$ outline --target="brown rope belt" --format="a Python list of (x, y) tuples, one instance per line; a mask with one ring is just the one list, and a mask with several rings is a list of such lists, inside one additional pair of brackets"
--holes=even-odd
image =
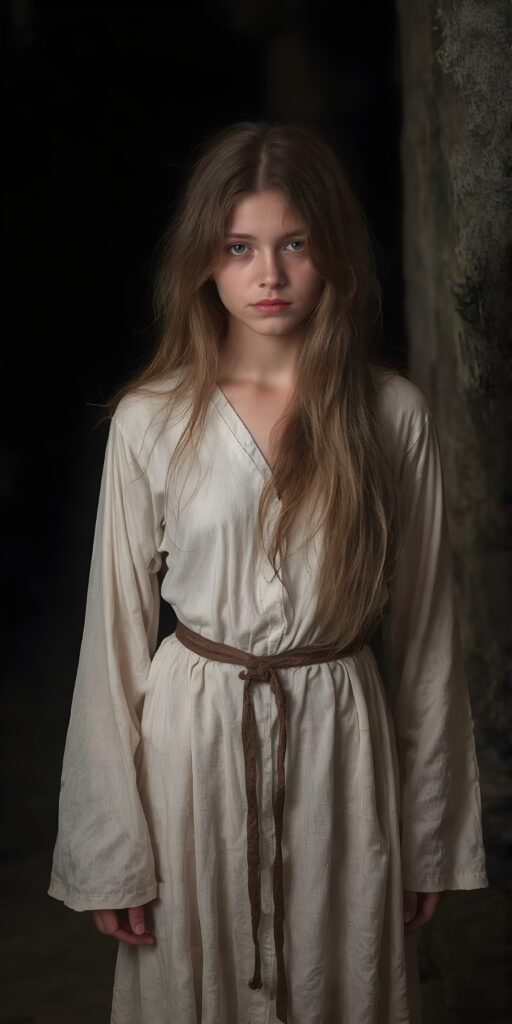
[(286, 696), (279, 679), (276, 669), (304, 666), (335, 660), (348, 655), (361, 648), (361, 642), (355, 641), (342, 650), (313, 645), (298, 647), (272, 655), (257, 657), (238, 649), (206, 638), (190, 629), (178, 620), (175, 636), (186, 648), (210, 660), (246, 666), (239, 676), (244, 682), (242, 724), (242, 737), (245, 766), (245, 778), (248, 809), (247, 820), (247, 843), (248, 887), (251, 910), (252, 934), (255, 947), (255, 972), (249, 983), (250, 989), (262, 988), (260, 954), (257, 935), (261, 910), (258, 815), (256, 781), (256, 734), (253, 707), (248, 693), (252, 680), (268, 682), (276, 701), (279, 723), (279, 736), (277, 758), (277, 785), (273, 801), (276, 847), (273, 869), (274, 937), (277, 962), (277, 989), (276, 1006), (277, 1018), (287, 1024), (287, 991), (283, 951), (284, 935), (284, 905), (281, 844), (285, 793), (285, 772), (284, 765), (287, 739), (286, 726)]

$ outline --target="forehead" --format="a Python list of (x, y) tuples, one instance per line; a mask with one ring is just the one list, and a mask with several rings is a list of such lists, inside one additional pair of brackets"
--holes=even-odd
[(273, 233), (280, 234), (290, 231), (304, 230), (305, 226), (301, 216), (289, 202), (286, 196), (278, 190), (266, 190), (260, 192), (250, 193), (241, 197), (235, 205), (226, 227), (228, 233), (244, 233), (256, 236), (265, 233)]

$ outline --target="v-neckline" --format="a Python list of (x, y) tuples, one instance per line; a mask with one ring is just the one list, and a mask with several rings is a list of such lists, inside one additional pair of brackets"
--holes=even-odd
[(255, 440), (248, 427), (218, 384), (216, 383), (211, 397), (217, 408), (244, 449), (266, 479), (272, 475), (272, 469)]

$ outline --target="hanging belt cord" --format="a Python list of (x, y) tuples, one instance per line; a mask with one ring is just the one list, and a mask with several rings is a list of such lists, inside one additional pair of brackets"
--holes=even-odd
[(273, 800), (276, 846), (273, 868), (274, 933), (277, 968), (276, 1012), (278, 1020), (287, 1023), (287, 988), (283, 950), (284, 938), (284, 907), (282, 851), (281, 847), (285, 793), (285, 770), (284, 765), (287, 739), (286, 724), (286, 696), (279, 679), (276, 669), (298, 667), (337, 660), (361, 649), (363, 643), (356, 641), (341, 650), (319, 645), (296, 647), (273, 655), (255, 656), (233, 647), (208, 639), (190, 629), (178, 620), (175, 636), (186, 648), (210, 660), (245, 666), (238, 676), (244, 681), (242, 723), (242, 737), (245, 767), (245, 780), (248, 810), (247, 817), (247, 844), (248, 888), (251, 911), (252, 933), (255, 949), (255, 962), (254, 973), (248, 984), (254, 990), (262, 987), (259, 943), (257, 936), (261, 911), (256, 759), (256, 733), (253, 707), (248, 690), (253, 680), (268, 682), (275, 699), (279, 723), (279, 736), (277, 756), (277, 785)]

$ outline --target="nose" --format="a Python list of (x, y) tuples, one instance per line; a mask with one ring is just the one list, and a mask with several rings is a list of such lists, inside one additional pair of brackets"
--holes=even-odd
[(275, 288), (283, 284), (285, 276), (282, 265), (277, 255), (272, 251), (267, 251), (266, 253), (262, 253), (260, 259), (258, 267), (258, 274), (261, 287)]

